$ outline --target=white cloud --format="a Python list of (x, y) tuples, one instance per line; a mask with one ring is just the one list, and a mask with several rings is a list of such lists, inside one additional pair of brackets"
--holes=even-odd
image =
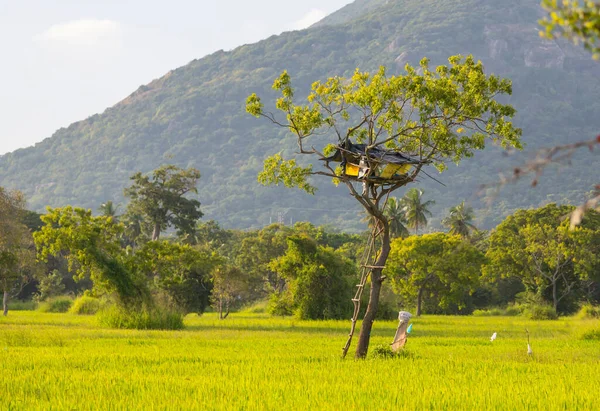
[(82, 19), (54, 25), (42, 33), (34, 37), (35, 41), (47, 45), (74, 46), (93, 47), (95, 46), (106, 45), (120, 41), (122, 33), (122, 29), (119, 23), (111, 20), (87, 19)]
[(321, 20), (326, 17), (328, 13), (321, 9), (312, 9), (307, 13), (300, 19), (292, 24), (292, 28), (295, 30), (301, 30), (307, 28)]

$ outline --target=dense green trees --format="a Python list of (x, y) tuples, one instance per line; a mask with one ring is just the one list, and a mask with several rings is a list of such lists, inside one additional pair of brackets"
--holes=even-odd
[(36, 268), (35, 259), (35, 253), (30, 231), (23, 223), (25, 201), (22, 193), (15, 191), (10, 191), (0, 187), (0, 286), (3, 292), (3, 316), (8, 315), (8, 303), (12, 292), (26, 281), (26, 277), (32, 278)]
[(492, 232), (487, 253), (490, 263), (486, 268), (486, 274), (499, 278), (514, 277), (519, 278), (530, 292), (545, 297), (547, 291), (553, 308), (557, 311), (561, 310), (560, 303), (581, 288), (584, 282), (595, 276), (598, 282), (600, 263), (600, 215), (592, 211), (585, 217), (581, 225), (571, 230), (567, 217), (574, 208), (570, 206), (559, 206), (551, 204), (542, 208), (533, 210), (521, 210), (509, 217)]
[[(418, 69), (406, 65), (406, 75), (387, 76), (384, 67), (373, 74), (356, 71), (350, 79), (335, 77), (313, 83), (306, 104), (296, 104), (289, 74), (285, 71), (274, 81), (273, 88), (282, 94), (274, 105), (284, 113), (284, 119), (279, 119), (266, 109), (257, 94), (248, 96), (246, 108), (251, 115), (266, 118), (290, 132), (298, 145), (300, 154), (308, 158), (308, 164), (297, 163), (296, 159), (285, 160), (279, 153), (267, 158), (258, 179), (262, 184), (281, 184), (287, 187), (296, 187), (309, 193), (315, 193), (314, 182), (308, 178), (315, 174), (332, 178), (334, 183), (346, 186), (352, 196), (372, 217), (377, 231), (381, 233), (381, 244), (377, 260), (372, 263), (370, 295), (369, 302), (362, 324), (356, 351), (356, 358), (366, 357), (372, 325), (376, 315), (383, 278), (382, 271), (390, 251), (390, 234), (389, 219), (384, 213), (385, 200), (392, 192), (414, 181), (428, 164), (432, 164), (440, 171), (445, 171), (448, 162), (459, 162), (485, 147), (486, 140), (495, 141), (503, 147), (520, 147), (520, 130), (514, 127), (510, 121), (516, 110), (495, 100), (499, 95), (512, 93), (511, 81), (484, 74), (483, 64), (472, 57), (449, 57), (449, 64), (430, 71), (428, 60), (423, 58)], [(383, 183), (371, 178), (377, 166), (369, 155), (364, 158), (366, 174), (361, 178), (356, 178), (339, 167), (334, 169), (327, 157), (337, 149), (342, 150), (349, 144), (365, 144), (366, 150), (385, 148), (394, 153), (411, 154), (418, 162), (404, 176)], [(418, 230), (421, 215), (415, 215), (414, 226)], [(362, 183), (362, 190), (355, 188), (356, 181)]]
[(47, 214), (42, 216), (42, 220), (45, 224), (34, 236), (39, 258), (43, 261), (47, 261), (50, 256), (62, 256), (67, 260), (69, 271), (76, 272), (80, 279), (88, 275), (97, 289), (109, 293), (114, 293), (121, 304), (128, 306), (138, 306), (149, 301), (149, 295), (147, 285), (138, 273), (130, 270), (131, 266), (128, 253), (121, 245), (120, 238), (124, 230), (124, 226), (114, 221), (112, 217), (101, 216), (93, 217), (91, 211), (68, 206), (63, 208), (55, 209), (49, 208)]
[(351, 280), (355, 280), (356, 269), (351, 261), (338, 254), (331, 248), (318, 245), (314, 239), (301, 235), (294, 235), (287, 238), (288, 247), (284, 255), (272, 261), (270, 267), (286, 280), (286, 286), (277, 297), (280, 300), (289, 301), (289, 310), (296, 313), (299, 318), (306, 319), (339, 319), (350, 315), (352, 306), (350, 300), (353, 287)]
[(475, 247), (457, 235), (450, 235), (443, 233), (434, 233), (394, 240), (386, 273), (391, 279), (394, 288), (403, 298), (415, 301), (417, 316), (421, 315), (423, 299), (434, 299), (433, 305), (443, 310), (455, 305), (459, 310), (465, 307), (468, 296), (474, 292), (480, 282), (481, 268), (485, 261), (484, 255)]

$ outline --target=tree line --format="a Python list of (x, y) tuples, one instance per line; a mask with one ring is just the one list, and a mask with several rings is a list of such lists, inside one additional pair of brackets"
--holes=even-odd
[[(259, 230), (247, 231), (224, 229), (215, 221), (201, 221), (200, 202), (187, 194), (194, 192), (200, 176), (196, 169), (182, 169), (169, 165), (159, 168), (149, 175), (135, 174), (127, 191), (130, 201), (121, 214), (118, 206), (109, 201), (101, 205), (96, 212), (70, 207), (50, 209), (43, 216), (26, 210), (23, 195), (14, 191), (0, 190), (1, 276), (5, 316), (8, 311), (10, 298), (43, 300), (59, 294), (86, 295), (106, 299), (129, 310), (165, 308), (184, 313), (202, 313), (211, 306), (224, 319), (232, 312), (253, 303), (268, 301), (266, 310), (273, 315), (295, 315), (303, 319), (347, 319), (352, 310), (351, 300), (369, 233), (349, 234), (303, 222), (290, 226), (273, 224)], [(490, 232), (476, 230), (472, 209), (464, 202), (450, 209), (442, 221), (448, 232), (427, 232), (430, 202), (420, 189), (407, 190), (403, 197), (388, 199), (384, 211), (390, 222), (391, 250), (384, 272), (391, 286), (383, 292), (378, 317), (393, 318), (399, 309), (414, 309), (416, 313), (469, 314), (474, 311), (517, 304), (547, 305), (558, 314), (573, 313), (583, 302), (600, 303), (600, 214), (590, 210), (579, 227), (571, 230), (567, 216), (574, 207), (551, 204), (536, 210), (520, 210)]]

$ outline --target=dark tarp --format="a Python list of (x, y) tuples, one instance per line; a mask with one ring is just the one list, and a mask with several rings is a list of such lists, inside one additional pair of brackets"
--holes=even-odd
[[(321, 160), (331, 162), (340, 162), (344, 164), (348, 161), (358, 164), (361, 156), (366, 156), (366, 144), (355, 144), (347, 142), (343, 150), (338, 148), (334, 154), (329, 157), (322, 158)], [(381, 163), (396, 164), (421, 164), (420, 160), (411, 158), (398, 152), (377, 147), (369, 149), (369, 157), (376, 160)]]

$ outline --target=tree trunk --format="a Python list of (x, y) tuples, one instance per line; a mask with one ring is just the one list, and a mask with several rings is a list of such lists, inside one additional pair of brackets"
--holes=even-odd
[(226, 319), (228, 316), (230, 312), (229, 305), (229, 300), (230, 299), (226, 300), (226, 312), (222, 319)]
[(160, 235), (160, 223), (155, 223), (154, 226), (152, 236), (152, 241), (156, 241), (159, 239)]
[[(362, 324), (358, 339), (358, 343), (355, 354), (355, 358), (360, 359), (366, 357), (368, 351), (372, 326), (377, 313), (381, 288), (385, 278), (382, 275), (382, 268), (374, 268), (371, 273), (371, 284), (368, 304)], [(375, 264), (376, 267), (383, 267), (387, 260), (390, 250), (390, 242), (389, 227), (387, 223), (384, 223), (385, 226), (383, 231), (381, 252)]]
[(8, 312), (8, 301), (9, 297), (8, 292), (5, 288), (3, 295), (3, 315), (6, 316), (7, 316)]
[(553, 305), (555, 312), (559, 312), (557, 310), (558, 303), (557, 290), (557, 280), (553, 279), (552, 285), (552, 289)]
[(219, 319), (222, 320), (223, 318), (223, 302), (222, 298), (219, 298), (218, 308), (219, 312)]
[(419, 289), (419, 290), (417, 298), (417, 302), (416, 315), (417, 317), (421, 315), (422, 311), (422, 296), (425, 288), (425, 284), (423, 284)]

